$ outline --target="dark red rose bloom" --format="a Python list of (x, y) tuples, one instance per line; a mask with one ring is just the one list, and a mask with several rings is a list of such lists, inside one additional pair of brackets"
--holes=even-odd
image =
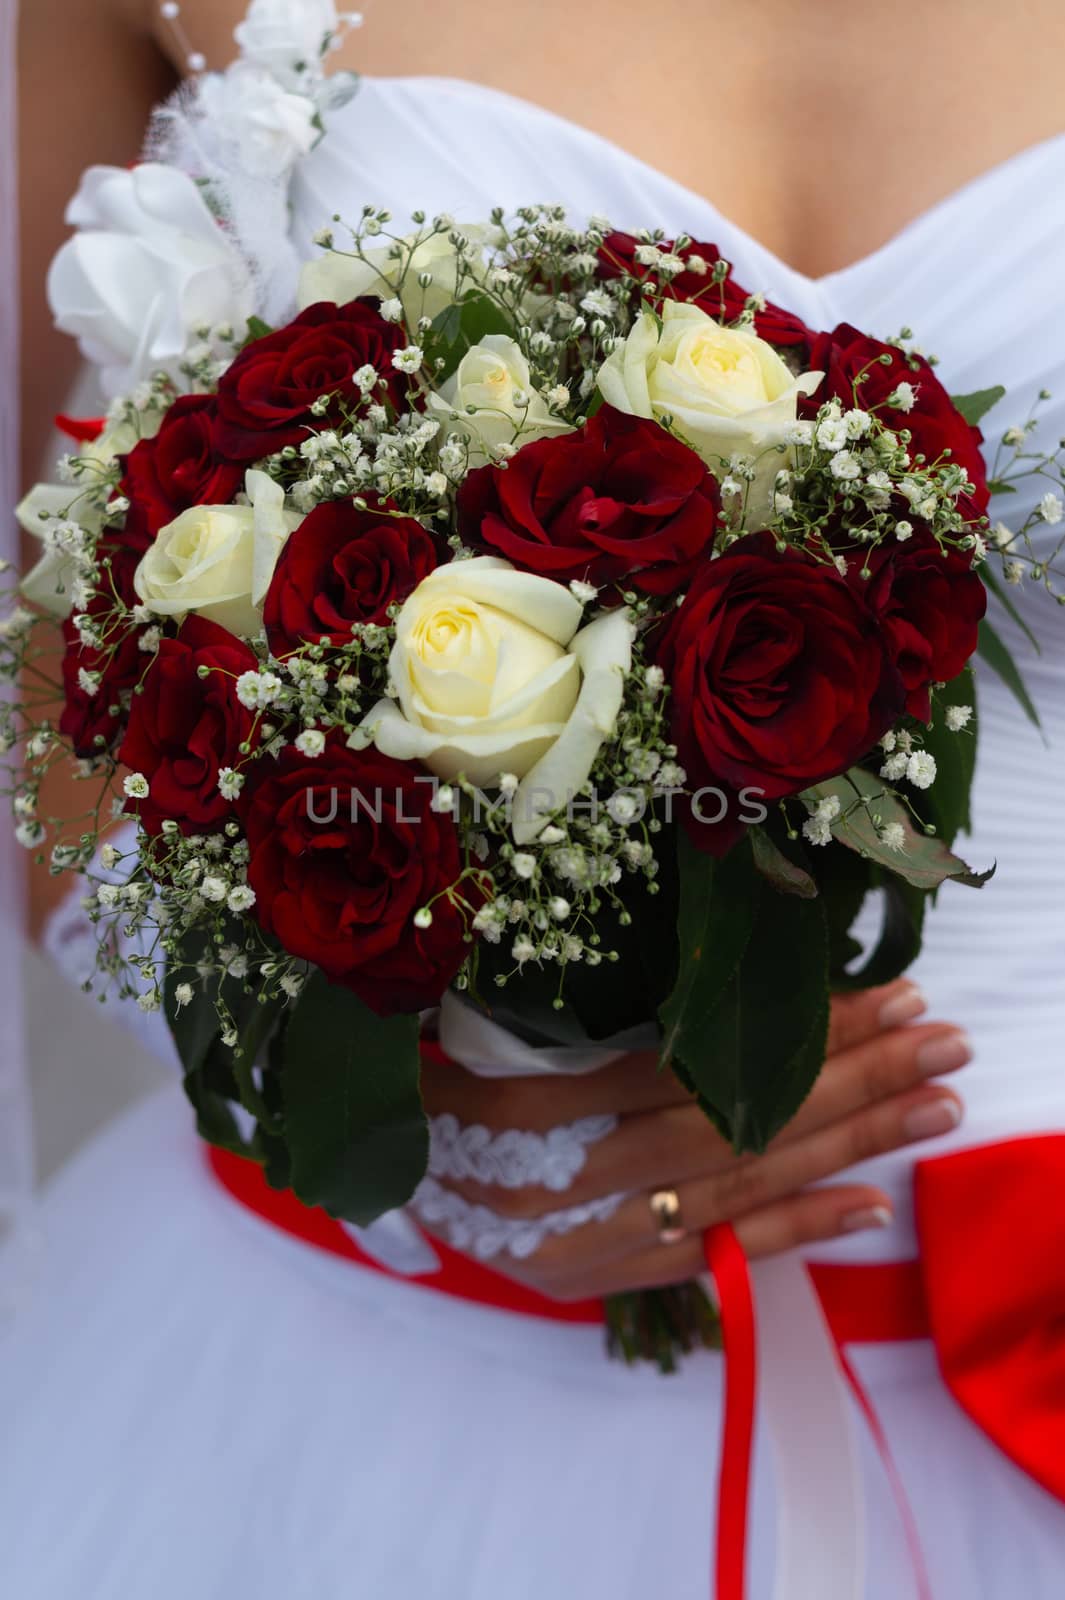
[[(149, 834), (159, 834), (163, 820), (173, 819), (185, 834), (213, 831), (229, 819), (233, 808), (218, 790), (219, 769), (241, 765), (240, 744), (253, 739), (253, 716), (237, 699), (235, 682), (243, 672), (257, 670), (258, 662), (250, 648), (227, 630), (195, 614), (188, 615), (177, 638), (164, 639), (143, 681), (142, 692), (134, 696), (127, 733), (119, 752), (120, 763), (149, 779), (150, 796), (129, 802), (126, 809), (137, 814)], [(203, 665), (210, 669), (202, 679), (197, 670)]]
[[(107, 535), (98, 548), (101, 567), (98, 587), (86, 610), (102, 634), (100, 647), (83, 645), (70, 617), (63, 622), (63, 634), (66, 646), (62, 664), (64, 707), (59, 724), (60, 733), (70, 741), (77, 757), (89, 758), (111, 748), (124, 730), (124, 707), (152, 659), (139, 648), (144, 629), (133, 626), (122, 610), (140, 603), (133, 587), (134, 572), (151, 540), (131, 512), (124, 532)], [(80, 682), (81, 670), (99, 676), (99, 688), (90, 695)]]
[[(460, 967), (466, 952), (463, 915), (445, 897), (433, 898), (457, 882), (462, 872), (461, 850), (453, 818), (431, 810), (433, 788), (415, 765), (385, 757), (372, 748), (356, 753), (333, 735), (319, 758), (307, 759), (289, 745), (276, 761), (262, 761), (242, 797), (241, 810), (250, 850), (249, 882), (256, 895), (256, 917), (289, 953), (312, 962), (334, 981), (351, 989), (380, 1016), (415, 1011), (436, 1003)], [(414, 914), (432, 900), (432, 923), (426, 930), (415, 927)]]
[[(842, 772), (866, 754), (899, 715), (904, 695), (873, 611), (837, 571), (792, 548), (779, 553), (771, 533), (748, 534), (701, 571), (657, 643), (656, 656), (671, 686), (672, 730), (691, 790), (714, 787), (727, 796), (730, 809), (718, 827), (691, 823), (695, 843), (718, 853), (738, 836), (740, 807), (734, 797), (747, 788), (765, 802), (788, 795)], [(720, 805), (712, 799), (701, 808), (703, 816), (718, 817)]]
[[(879, 620), (890, 653), (906, 691), (905, 710), (911, 715), (928, 723), (931, 713), (929, 689), (933, 683), (950, 681), (960, 673), (977, 649), (978, 625), (986, 610), (986, 588), (967, 553), (952, 549), (943, 553), (928, 528), (918, 528), (910, 540), (886, 543), (848, 558), (852, 584), (861, 589)], [(859, 575), (866, 563), (872, 576), (865, 580)]]
[[(341, 404), (354, 405), (360, 394), (353, 373), (369, 364), (385, 379), (385, 397), (398, 407), (407, 390), (407, 379), (392, 367), (392, 355), (404, 346), (407, 337), (400, 325), (387, 323), (371, 299), (358, 299), (342, 307), (325, 302), (312, 305), (287, 326), (246, 346), (221, 379), (218, 395), (218, 449), (230, 461), (247, 464), (291, 445), (298, 446), (312, 428), (319, 430), (341, 422)], [(332, 406), (323, 418), (312, 414), (311, 405), (325, 395), (334, 396)]]
[[(706, 272), (683, 271), (667, 284), (661, 279), (665, 297), (698, 303), (710, 316), (727, 323), (738, 320), (751, 293), (737, 282), (730, 271), (722, 284), (715, 283), (711, 276), (713, 266), (723, 258), (714, 244), (693, 242), (678, 253), (686, 260), (691, 256), (701, 257), (711, 270)], [(636, 261), (635, 252), (643, 242), (630, 233), (614, 232), (605, 238), (599, 252), (598, 276), (609, 281), (625, 274), (642, 279), (651, 271)], [(799, 346), (810, 343), (815, 336), (800, 318), (769, 302), (755, 314), (755, 329), (760, 337), (777, 346)], [(672, 253), (673, 244), (663, 240), (659, 248)]]
[(713, 540), (719, 506), (716, 483), (696, 454), (654, 422), (603, 406), (590, 421), (570, 434), (533, 441), (521, 448), (504, 469), (488, 465), (469, 474), (458, 495), (458, 530), (470, 544), (490, 547), (523, 569), (566, 583), (577, 578), (601, 586), (621, 582), (652, 594), (667, 595), (681, 588), (706, 558)]
[[(800, 413), (812, 418), (827, 399), (836, 398), (847, 408), (876, 409), (877, 416), (894, 431), (908, 429), (912, 435), (910, 456), (923, 455), (928, 466), (939, 464), (948, 450), (951, 461), (964, 469), (974, 486), (974, 493), (959, 500), (959, 507), (968, 520), (977, 520), (985, 514), (989, 500), (986, 469), (980, 450), (983, 434), (962, 417), (926, 359), (908, 356), (895, 347), (883, 343), (844, 323), (814, 338), (808, 364), (811, 370), (825, 372), (825, 379), (814, 394), (800, 401)], [(915, 405), (909, 413), (885, 404), (900, 383), (908, 383), (916, 393)]]
[(440, 563), (441, 553), (436, 540), (417, 520), (389, 512), (386, 504), (360, 512), (350, 500), (319, 504), (285, 543), (265, 599), (264, 618), (270, 647), (275, 656), (282, 657), (305, 643), (329, 640), (339, 645), (349, 638), (354, 624), (387, 624), (389, 606), (405, 600), (422, 579)]
[(150, 533), (155, 534), (189, 507), (200, 504), (228, 504), (243, 485), (244, 468), (222, 457), (217, 447), (217, 401), (213, 395), (189, 395), (178, 398), (169, 410), (156, 437), (140, 441), (126, 458), (121, 490), (139, 510)]

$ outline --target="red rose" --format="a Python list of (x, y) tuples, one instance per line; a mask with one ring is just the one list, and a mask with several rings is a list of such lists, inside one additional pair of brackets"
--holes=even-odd
[(213, 395), (185, 395), (174, 401), (155, 438), (140, 441), (126, 458), (121, 490), (141, 512), (147, 529), (154, 535), (186, 509), (197, 504), (228, 504), (243, 485), (244, 468), (224, 459), (217, 448), (217, 401)]
[(388, 512), (387, 503), (360, 512), (350, 500), (319, 504), (285, 543), (265, 599), (264, 619), (271, 650), (279, 658), (312, 641), (346, 642), (355, 624), (387, 624), (389, 606), (405, 600), (421, 580), (440, 563), (440, 552), (432, 535), (415, 519)]
[(696, 454), (655, 422), (626, 415), (604, 405), (590, 421), (572, 433), (527, 443), (505, 467), (487, 466), (470, 473), (458, 493), (458, 530), (469, 543), (495, 549), (518, 567), (565, 583), (577, 579), (600, 586), (623, 582), (651, 594), (666, 595), (679, 589), (706, 558), (714, 537), (719, 503), (716, 483)]
[[(943, 552), (928, 529), (920, 529), (908, 541), (885, 543), (852, 558), (849, 566), (853, 584), (860, 585), (878, 618), (890, 653), (906, 691), (905, 711), (927, 723), (931, 717), (930, 685), (955, 679), (976, 651), (979, 623), (986, 610), (986, 589), (968, 554), (954, 549)], [(868, 580), (859, 575), (866, 564), (872, 575)]]
[[(815, 393), (801, 402), (801, 412), (812, 417), (827, 399), (836, 398), (846, 407), (873, 411), (892, 430), (908, 429), (912, 436), (910, 456), (923, 455), (928, 466), (942, 464), (947, 451), (951, 462), (963, 468), (974, 486), (974, 493), (959, 500), (959, 507), (968, 520), (977, 520), (985, 514), (989, 500), (986, 469), (980, 450), (983, 435), (960, 415), (927, 361), (867, 336), (848, 324), (840, 324), (830, 333), (818, 334), (811, 345), (809, 369), (824, 372), (826, 377)], [(915, 390), (915, 403), (909, 412), (885, 404), (902, 382)]]
[[(791, 548), (780, 553), (770, 533), (747, 535), (699, 573), (679, 610), (670, 618), (655, 652), (671, 687), (673, 737), (691, 789), (716, 788), (725, 796), (729, 808), (719, 827), (692, 825), (694, 842), (715, 851), (727, 848), (737, 835), (741, 818), (735, 796), (745, 788), (769, 802), (841, 773), (866, 754), (898, 716), (903, 693), (873, 612), (836, 571)], [(703, 817), (717, 818), (721, 804), (715, 799), (698, 808)]]
[[(319, 758), (307, 759), (289, 745), (276, 761), (262, 762), (240, 803), (250, 852), (249, 882), (256, 895), (256, 916), (288, 953), (312, 962), (331, 979), (351, 989), (379, 1015), (416, 1011), (436, 1003), (461, 965), (466, 953), (464, 916), (444, 894), (462, 875), (462, 859), (457, 830), (450, 815), (437, 815), (431, 808), (433, 785), (415, 781), (419, 769), (369, 749), (355, 753), (334, 735)], [(415, 927), (415, 913), (432, 902), (432, 922), (426, 929)], [(463, 885), (464, 898), (471, 899), (469, 882)]]
[[(131, 515), (124, 533), (107, 535), (98, 548), (101, 567), (99, 584), (86, 610), (102, 636), (100, 646), (84, 645), (70, 617), (62, 623), (66, 647), (62, 663), (64, 705), (59, 724), (60, 733), (70, 740), (75, 754), (85, 759), (110, 749), (123, 732), (124, 712), (132, 693), (152, 659), (139, 648), (144, 629), (132, 626), (126, 609), (140, 603), (133, 587), (133, 575), (150, 541)], [(91, 694), (82, 683), (81, 674), (84, 670), (99, 681)]]
[[(695, 255), (707, 264), (707, 271), (685, 270), (670, 280), (658, 278), (664, 297), (694, 302), (716, 319), (726, 323), (736, 321), (744, 311), (750, 293), (733, 278), (731, 270), (721, 284), (713, 280), (712, 269), (723, 257), (714, 244), (693, 242), (678, 252), (684, 261)], [(654, 275), (654, 270), (637, 262), (635, 253), (643, 241), (630, 234), (615, 232), (606, 237), (598, 253), (600, 279), (611, 280), (627, 274), (641, 280)], [(816, 336), (796, 315), (768, 302), (755, 316), (755, 331), (769, 343), (779, 346), (796, 346), (808, 343)], [(658, 247), (665, 252), (673, 253), (673, 242), (663, 240)]]
[[(341, 307), (325, 302), (312, 305), (287, 326), (246, 346), (221, 379), (218, 394), (219, 425), (217, 447), (230, 461), (247, 463), (301, 443), (310, 431), (341, 423), (345, 406), (353, 409), (361, 394), (353, 374), (366, 365), (375, 369), (384, 380), (384, 394), (397, 408), (406, 392), (406, 379), (392, 367), (392, 356), (404, 346), (406, 336), (400, 325), (385, 322), (373, 301), (361, 298)], [(332, 396), (330, 407), (324, 416), (313, 415), (311, 406), (324, 396)]]
[[(193, 613), (187, 617), (177, 638), (163, 640), (145, 677), (141, 693), (134, 696), (127, 732), (118, 756), (122, 765), (147, 777), (151, 790), (147, 798), (129, 803), (127, 809), (137, 814), (149, 834), (159, 834), (163, 820), (173, 819), (186, 834), (216, 830), (231, 816), (232, 806), (218, 790), (219, 769), (241, 764), (240, 744), (253, 738), (253, 716), (238, 700), (235, 685), (241, 673), (257, 670), (258, 662), (250, 648), (227, 630)], [(201, 679), (199, 667), (210, 669)]]

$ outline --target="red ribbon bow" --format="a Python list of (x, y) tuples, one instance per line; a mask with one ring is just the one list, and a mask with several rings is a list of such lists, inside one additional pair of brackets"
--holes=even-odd
[(1011, 1459), (1059, 1500), (1065, 1501), (1065, 1133), (1020, 1138), (918, 1163), (915, 1176), (916, 1214), (929, 1327), (945, 1383), (968, 1415)]

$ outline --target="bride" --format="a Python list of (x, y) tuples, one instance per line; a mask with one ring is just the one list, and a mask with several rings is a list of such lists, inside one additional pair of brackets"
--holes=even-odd
[[(178, 1600), (204, 1595), (540, 1600), (545, 1595), (693, 1600), (711, 1593), (712, 1506), (721, 1417), (720, 1357), (703, 1352), (672, 1378), (606, 1361), (597, 1329), (453, 1300), (335, 1259), (248, 1215), (207, 1171), (177, 1087), (118, 1121), (61, 1173), (42, 1203), (47, 1249), (37, 1297), (0, 1353), (0, 1582), (19, 1600)], [(383, 203), (398, 218), (419, 207), (470, 217), (539, 199), (717, 243), (744, 280), (822, 328), (848, 319), (886, 335), (909, 321), (958, 394), (1002, 379), (1020, 413), (1065, 370), (1065, 141), (1054, 91), (1065, 22), (1048, 0), (1012, 10), (943, 0), (914, 28), (901, 11), (763, 0), (756, 7), (543, 0), (532, 11), (463, 0), (408, 4), (374, 9), (337, 59), (365, 78), (296, 175), (291, 228), (300, 255), (332, 212)], [(1000, 864), (978, 912), (945, 890), (913, 978), (835, 1006), (830, 1063), (798, 1119), (764, 1158), (735, 1161), (674, 1088), (633, 1060), (562, 1082), (492, 1081), (441, 1069), (427, 1083), (430, 1112), (494, 1130), (546, 1131), (588, 1117), (617, 1117), (616, 1129), (593, 1145), (565, 1200), (576, 1206), (615, 1192), (676, 1188), (688, 1237), (662, 1243), (650, 1210), (579, 1228), (493, 1265), (562, 1303), (686, 1277), (700, 1267), (699, 1230), (729, 1218), (752, 1259), (798, 1247), (819, 1263), (904, 1262), (915, 1257), (914, 1162), (955, 1147), (1065, 1131), (1065, 864), (1051, 848), (1065, 749), (1065, 647), (1054, 603), (1036, 587), (1019, 602), (1044, 651), (1024, 662), (1048, 741), (1021, 720), (1000, 681), (982, 674), (973, 860)], [(1065, 1564), (1065, 1508), (960, 1408), (940, 1377), (932, 1343), (912, 1337), (849, 1347), (917, 1526), (907, 1530), (868, 1433), (863, 1484), (869, 1545), (864, 1600), (896, 1600), (915, 1592), (913, 1544), (937, 1600), (1059, 1595)], [(166, 89), (161, 47), (181, 70), (227, 62), (237, 0), (184, 0), (180, 7), (111, 0), (86, 16), (36, 0), (22, 23), (29, 300), (58, 237), (56, 218), (85, 160), (132, 160), (151, 103)], [(30, 429), (55, 407), (69, 365), (31, 302), (25, 408)], [(771, 1594), (776, 1486), (759, 1455), (751, 1543), (750, 1594)], [(560, 1203), (545, 1186), (503, 1188), (463, 1179), (454, 1192), (506, 1218), (531, 1222)], [(1016, 1249), (1041, 1227), (1053, 1314), (1065, 1205), (1051, 1187), (1043, 1215), (1018, 1207)], [(948, 1256), (995, 1276), (982, 1205), (956, 1216)], [(1048, 404), (1047, 436), (1065, 434), (1065, 402)], [(835, 1546), (825, 1543), (821, 1595), (832, 1591)], [(807, 1380), (798, 1358), (783, 1380), (798, 1392)], [(924, 1022), (925, 994), (949, 1023)], [(34, 94), (59, 73), (64, 95)]]

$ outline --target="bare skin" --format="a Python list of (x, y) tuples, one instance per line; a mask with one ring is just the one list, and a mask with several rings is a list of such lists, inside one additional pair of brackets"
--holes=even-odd
[[(814, 278), (867, 256), (920, 214), (981, 173), (1062, 129), (1058, 84), (1065, 15), (1053, 0), (1027, 0), (1004, 9), (990, 0), (946, 0), (922, 10), (919, 30), (908, 8), (758, 0), (745, 7), (681, 0), (649, 10), (636, 0), (540, 0), (534, 12), (488, 0), (409, 0), (390, 6), (377, 1), (337, 62), (373, 74), (456, 76), (499, 88), (598, 132), (702, 195), (781, 258)], [(957, 1096), (928, 1077), (959, 1068), (968, 1057), (963, 1038), (951, 1025), (917, 1022), (923, 1002), (902, 982), (888, 991), (836, 1001), (830, 1062), (799, 1118), (765, 1157), (736, 1161), (675, 1084), (634, 1059), (579, 1083), (493, 1084), (461, 1074), (433, 1074), (426, 1087), (430, 1106), (494, 1128), (552, 1126), (596, 1109), (622, 1113), (618, 1132), (596, 1148), (573, 1196), (583, 1200), (624, 1187), (641, 1191), (613, 1220), (554, 1242), (514, 1272), (561, 1298), (674, 1280), (699, 1266), (697, 1232), (714, 1220), (732, 1218), (752, 1255), (768, 1253), (882, 1221), (888, 1197), (867, 1184), (808, 1189), (866, 1157), (934, 1134), (928, 1116), (919, 1136), (910, 1113), (939, 1109), (942, 1132), (961, 1111)], [(20, 39), (21, 82), (64, 83), (66, 115), (56, 118), (53, 95), (24, 95), (24, 266), (26, 477), (34, 477), (48, 419), (74, 370), (73, 347), (52, 333), (42, 291), (47, 262), (63, 234), (59, 213), (87, 161), (133, 161), (149, 110), (183, 66), (153, 0), (104, 0), (73, 9), (67, 0), (36, 0), (25, 12)], [(183, 0), (182, 20), (193, 45), (215, 66), (225, 65), (244, 0)], [(656, 1243), (645, 1191), (667, 1184), (678, 1188), (692, 1237), (669, 1248)], [(468, 1191), (505, 1215), (550, 1209), (559, 1199), (543, 1191)], [(925, 1047), (954, 1044), (931, 1068)]]

